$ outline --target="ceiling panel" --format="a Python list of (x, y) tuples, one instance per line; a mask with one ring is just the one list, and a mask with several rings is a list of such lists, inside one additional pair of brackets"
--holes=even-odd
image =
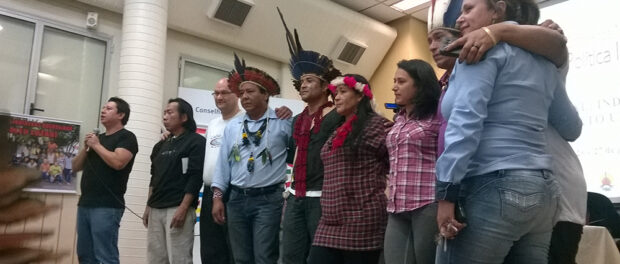
[(348, 8), (358, 12), (369, 8), (378, 4), (383, 1), (373, 0), (332, 0), (332, 1), (337, 3)]
[[(427, 18), (428, 7), (430, 6), (430, 0), (424, 4), (404, 12), (393, 9), (390, 6), (402, 0), (330, 0), (352, 10), (384, 23), (386, 23), (404, 16), (409, 15), (419, 20), (426, 22)], [(544, 0), (536, 0), (539, 1), (546, 1)], [(556, 1), (558, 0), (551, 0)]]
[(387, 0), (382, 3), (389, 6), (401, 1), (403, 0)]
[(428, 8), (425, 8), (412, 13), (411, 16), (419, 20), (426, 22), (429, 22), (427, 21), (428, 17)]
[(422, 10), (426, 12), (430, 6), (431, 5), (430, 2), (427, 2), (411, 9), (405, 11), (405, 13), (410, 14), (412, 14), (418, 12)]
[(368, 16), (378, 20), (379, 21), (383, 23), (385, 23), (396, 19), (406, 15), (407, 14), (405, 14), (390, 7), (382, 4), (371, 7), (371, 8), (361, 11), (361, 13)]

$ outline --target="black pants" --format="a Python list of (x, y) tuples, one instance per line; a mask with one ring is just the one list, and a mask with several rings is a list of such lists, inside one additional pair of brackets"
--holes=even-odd
[(575, 260), (578, 249), (578, 245), (582, 235), (583, 227), (582, 225), (574, 223), (561, 221), (556, 224), (553, 229), (549, 252), (549, 264), (576, 264)]
[(382, 250), (368, 251), (350, 251), (331, 248), (324, 247), (312, 246), (310, 252), (308, 259), (308, 264), (377, 264)]
[(210, 186), (205, 185), (202, 200), (200, 218), (200, 242), (201, 262), (204, 264), (232, 264), (233, 260), (226, 225), (220, 225), (214, 222), (212, 216), (212, 199), (213, 193)]
[(321, 214), (320, 197), (313, 197), (297, 198), (291, 194), (286, 200), (286, 207), (282, 224), (281, 257), (283, 264), (306, 264), (308, 255)]

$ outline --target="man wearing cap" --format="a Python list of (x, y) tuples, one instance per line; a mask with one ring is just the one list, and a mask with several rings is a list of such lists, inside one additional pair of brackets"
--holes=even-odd
[(323, 166), (320, 156), (321, 148), (339, 124), (341, 116), (336, 113), (333, 103), (328, 99), (331, 93), (328, 88), (330, 81), (340, 75), (340, 71), (334, 68), (332, 61), (327, 57), (316, 52), (303, 50), (296, 31), (294, 37), (288, 29), (280, 12), (286, 32), (286, 36), (291, 56), (290, 67), (295, 88), (299, 91), (300, 97), (307, 105), (301, 114), (297, 115), (293, 121), (293, 134), (289, 142), (289, 163), (293, 163), (293, 172), (292, 183), (285, 191), (286, 205), (283, 221), (282, 252), (282, 262), (288, 264), (305, 264), (321, 214), (320, 198), (323, 181)]
[[(291, 119), (282, 120), (277, 118), (274, 110), (268, 107), (269, 96), (276, 95), (280, 92), (279, 86), (273, 78), (260, 69), (249, 67), (235, 55), (235, 69), (229, 75), (229, 88), (238, 95), (246, 112), (243, 116), (235, 117), (225, 128), (211, 186), (213, 191), (213, 205), (212, 214), (215, 221), (220, 224), (227, 223), (232, 252), (235, 263), (277, 263), (278, 255), (280, 221), (283, 203), (282, 191), (285, 179), (287, 148), (288, 139), (291, 135)], [(225, 214), (222, 197), (226, 191), (230, 191)]]
[[(561, 187), (558, 220), (553, 232), (549, 255), (549, 263), (575, 263), (575, 257), (583, 226), (585, 222), (586, 206), (586, 188), (582, 170), (578, 158), (568, 143), (559, 136), (553, 127), (549, 126), (546, 132), (548, 144), (547, 151), (554, 157), (554, 174)], [(505, 42), (543, 56), (554, 63), (565, 78), (568, 68), (568, 52), (566, 46), (566, 40), (560, 27), (551, 20), (547, 20), (539, 25), (519, 25), (508, 23), (497, 23), (470, 33), (456, 40), (444, 49), (450, 51), (462, 46), (462, 50), (458, 56), (459, 60), (469, 63), (476, 63), (483, 57), (484, 53), (498, 42)], [(446, 56), (440, 53), (442, 38), (446, 37), (458, 38), (460, 34), (456, 25), (456, 20), (460, 14), (461, 0), (435, 0), (429, 9), (428, 22), (428, 34), (429, 48), (438, 67), (447, 70), (440, 80), (442, 88), (442, 95), (439, 106), (448, 86), (448, 80), (457, 58)], [(439, 156), (443, 151), (446, 122), (442, 117), (442, 125), (440, 129), (438, 149)], [(442, 111), (437, 111), (440, 116)]]

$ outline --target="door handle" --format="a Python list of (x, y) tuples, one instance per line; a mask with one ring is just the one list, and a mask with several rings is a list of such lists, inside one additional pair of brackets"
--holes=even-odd
[(44, 112), (45, 110), (41, 108), (36, 108), (34, 103), (30, 103), (30, 107), (29, 114), (32, 115), (33, 115), (35, 110), (36, 111)]

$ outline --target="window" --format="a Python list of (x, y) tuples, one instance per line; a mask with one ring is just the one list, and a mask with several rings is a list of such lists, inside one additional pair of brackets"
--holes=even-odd
[(220, 79), (228, 76), (229, 69), (228, 71), (225, 66), (219, 66), (215, 63), (203, 62), (199, 60), (183, 56), (180, 59), (180, 77), (179, 86), (181, 87), (208, 90), (213, 90), (215, 85)]
[(2, 76), (2, 82), (0, 82), (0, 111), (13, 112), (22, 113), (25, 103), (29, 72), (32, 50), (32, 45), (23, 45), (26, 43), (33, 43), (35, 28), (35, 24), (31, 22), (20, 20), (5, 16), (0, 15), (0, 43), (2, 43), (2, 48), (0, 48), (0, 76)]
[(43, 116), (69, 120), (82, 121), (82, 127), (88, 128), (82, 132), (98, 126), (99, 120), (99, 110), (102, 99), (102, 92), (106, 82), (106, 70), (109, 58), (109, 38), (84, 30), (4, 10), (0, 8), (0, 42), (3, 46), (0, 50), (0, 76), (4, 77), (0, 85), (0, 110), (10, 112)]

